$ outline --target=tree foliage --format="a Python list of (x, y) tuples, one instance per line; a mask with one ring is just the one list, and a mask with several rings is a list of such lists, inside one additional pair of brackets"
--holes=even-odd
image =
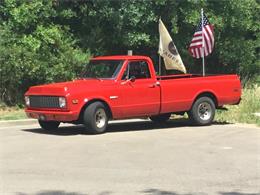
[(1, 86), (0, 90), (1, 100), (10, 105), (18, 103), (22, 101), (24, 92), (32, 85), (72, 79), (82, 69), (81, 65), (87, 62), (89, 56), (89, 52), (78, 47), (72, 33), (69, 32), (69, 27), (55, 22), (55, 19), (64, 17), (63, 13), (59, 13), (56, 9), (56, 5), (51, 1), (21, 1), (5, 0), (0, 8), (1, 21), (0, 30), (0, 44)]
[(93, 56), (100, 55), (125, 54), (128, 49), (132, 49), (135, 54), (143, 54), (152, 57), (157, 65), (158, 35), (158, 20), (160, 16), (169, 31), (189, 72), (194, 73), (201, 73), (201, 60), (196, 60), (191, 57), (187, 50), (200, 17), (200, 9), (203, 8), (210, 22), (214, 25), (215, 37), (215, 47), (212, 54), (206, 58), (206, 72), (210, 74), (219, 73), (238, 73), (244, 81), (246, 81), (260, 75), (259, 49), (260, 29), (259, 3), (255, 0), (234, 0), (226, 1), (192, 0), (179, 1), (165, 0), (155, 0), (151, 1), (143, 0), (122, 1), (110, 0), (69, 1), (55, 0), (19, 1), (11, 0), (3, 0), (0, 4), (0, 51), (1, 77), (1, 99), (9, 103), (17, 103), (21, 98), (23, 93), (29, 86), (42, 83), (72, 79), (82, 68), (81, 64), (85, 63), (89, 58), (90, 54)]

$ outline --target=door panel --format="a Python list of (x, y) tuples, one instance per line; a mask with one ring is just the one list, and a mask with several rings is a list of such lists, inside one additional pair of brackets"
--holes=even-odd
[(121, 84), (121, 89), (123, 101), (123, 107), (122, 107), (125, 118), (126, 117), (141, 116), (154, 115), (159, 113), (160, 105), (160, 90), (159, 86), (156, 86), (154, 81), (151, 79), (137, 79), (133, 82), (130, 81), (125, 84)]

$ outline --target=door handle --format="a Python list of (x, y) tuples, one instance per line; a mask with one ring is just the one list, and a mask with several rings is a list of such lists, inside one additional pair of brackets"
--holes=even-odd
[(155, 84), (151, 84), (150, 86), (149, 84), (149, 88), (155, 88), (157, 86)]
[(160, 86), (160, 82), (158, 80), (156, 83), (149, 85), (149, 88), (155, 88), (156, 86)]

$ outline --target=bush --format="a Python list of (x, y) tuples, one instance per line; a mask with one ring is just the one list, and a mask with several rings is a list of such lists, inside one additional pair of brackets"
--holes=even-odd
[(0, 26), (0, 75), (1, 79), (0, 92), (0, 100), (8, 105), (22, 104), (23, 100), (23, 94), (30, 86), (40, 84), (61, 81), (69, 80), (75, 77), (82, 69), (82, 64), (87, 62), (90, 56), (88, 50), (84, 51), (76, 46), (75, 40), (67, 27), (57, 24), (52, 23), (53, 18), (52, 17), (56, 15), (54, 7), (50, 1), (44, 3), (40, 1), (36, 1), (20, 3), (17, 1), (6, 0), (3, 7), (0, 6), (0, 17), (2, 12), (4, 22)]
[(125, 54), (127, 49), (132, 49), (135, 54), (143, 54), (152, 57), (157, 67), (158, 57), (157, 53), (159, 40), (158, 27), (158, 20), (160, 16), (168, 29), (189, 73), (202, 73), (201, 59), (197, 60), (191, 57), (187, 50), (200, 17), (200, 8), (204, 8), (210, 22), (214, 25), (215, 39), (215, 46), (212, 54), (206, 57), (206, 74), (223, 74), (236, 73), (240, 75), (244, 85), (250, 80), (260, 81), (256, 77), (260, 74), (259, 45), (260, 40), (259, 11), (260, 6), (258, 1), (254, 0), (243, 1), (239, 0), (221, 1), (171, 1), (167, 0), (153, 1), (140, 0), (124, 1), (106, 1), (100, 0), (78, 1), (45, 0), (29, 1), (1, 0), (0, 7), (0, 74), (1, 78), (0, 99), (9, 105), (21, 102), (24, 91), (31, 85), (65, 80), (73, 78), (80, 69), (80, 65), (88, 60), (90, 52), (97, 55)]

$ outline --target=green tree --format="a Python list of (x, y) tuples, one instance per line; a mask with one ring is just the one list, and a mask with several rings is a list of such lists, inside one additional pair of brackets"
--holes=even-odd
[(114, 0), (94, 0), (82, 1), (42, 0), (28, 1), (2, 0), (0, 4), (0, 51), (1, 77), (1, 100), (10, 104), (21, 101), (23, 93), (29, 86), (37, 84), (71, 79), (82, 69), (81, 65), (89, 59), (90, 53), (95, 56), (100, 55), (126, 54), (127, 49), (132, 49), (135, 54), (141, 54), (151, 56), (157, 66), (158, 55), (157, 54), (159, 38), (158, 29), (158, 20), (160, 16), (169, 31), (189, 72), (194, 73), (201, 73), (201, 60), (192, 59), (187, 50), (200, 17), (200, 9), (203, 8), (210, 22), (214, 25), (215, 33), (215, 47), (212, 54), (206, 57), (206, 72), (210, 74), (238, 73), (245, 82), (260, 75), (259, 49), (260, 29), (259, 3), (255, 0), (233, 0), (227, 1), (193, 0), (178, 1), (168, 0), (155, 0), (151, 1), (143, 0), (122, 1)]
[(177, 47), (189, 71), (196, 73), (201, 72), (201, 60), (196, 60), (191, 57), (187, 50), (200, 17), (200, 9), (203, 8), (210, 21), (215, 27), (215, 47), (213, 53), (206, 58), (206, 68), (208, 73), (239, 73), (245, 81), (259, 74), (259, 27), (259, 3), (255, 0), (239, 1), (241, 0), (221, 1), (190, 0), (182, 1), (163, 0), (151, 1), (140, 0), (128, 1), (112, 1), (94, 0), (96, 1), (77, 2), (64, 2), (60, 4), (63, 7), (71, 8), (74, 16), (67, 24), (71, 26), (71, 28), (80, 41), (80, 46), (89, 49), (96, 55), (111, 54), (125, 54), (127, 49), (133, 49), (135, 54), (143, 54), (150, 55), (156, 61), (157, 57), (158, 41), (158, 19), (160, 16), (168, 28)]
[(1, 100), (10, 105), (18, 103), (22, 101), (24, 92), (28, 89), (28, 87), (33, 85), (58, 81), (63, 81), (71, 79), (77, 75), (82, 69), (81, 65), (89, 60), (89, 52), (78, 47), (73, 36), (69, 31), (69, 27), (54, 22), (55, 18), (62, 17), (56, 9), (56, 5), (51, 1), (19, 1), (6, 0), (1, 4), (0, 13), (2, 24), (0, 27), (0, 39), (1, 89), (0, 87)]

